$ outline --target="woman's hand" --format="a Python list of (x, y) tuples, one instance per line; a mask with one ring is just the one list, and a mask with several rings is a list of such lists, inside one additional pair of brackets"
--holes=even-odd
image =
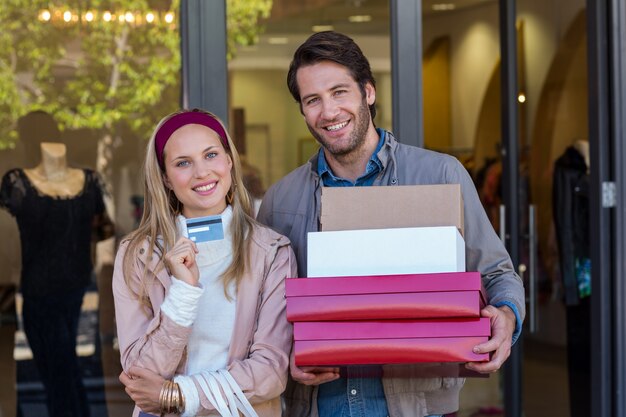
[(159, 397), (161, 389), (165, 380), (159, 375), (149, 370), (140, 367), (132, 366), (128, 373), (122, 372), (119, 377), (120, 382), (125, 385), (125, 391), (143, 412), (160, 415), (161, 411), (159, 401)]
[(198, 286), (199, 276), (198, 266), (195, 261), (195, 257), (198, 252), (196, 244), (188, 238), (181, 237), (172, 248), (165, 254), (164, 261), (171, 274), (178, 279), (179, 279), (190, 285)]

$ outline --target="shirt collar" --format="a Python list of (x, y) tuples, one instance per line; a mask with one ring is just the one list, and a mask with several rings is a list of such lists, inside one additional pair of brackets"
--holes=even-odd
[[(368, 161), (365, 171), (357, 180), (356, 183), (358, 184), (360, 179), (368, 175), (368, 177), (374, 173), (380, 172), (384, 167), (378, 155), (379, 151), (381, 150), (386, 138), (386, 131), (380, 128), (376, 128), (376, 130), (379, 135), (378, 145)], [(334, 175), (327, 162), (322, 148), (319, 149), (317, 161), (317, 173), (324, 182), (332, 182), (349, 181)]]

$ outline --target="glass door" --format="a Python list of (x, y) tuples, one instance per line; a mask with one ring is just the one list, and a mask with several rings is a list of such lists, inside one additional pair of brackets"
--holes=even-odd
[(589, 148), (588, 111), (586, 14), (584, 1), (561, 1), (546, 3), (533, 0), (520, 0), (517, 4), (517, 24), (524, 29), (518, 32), (518, 52), (520, 73), (518, 94), (520, 130), (519, 145), (519, 212), (519, 274), (523, 277), (527, 291), (527, 312), (524, 334), (522, 365), (522, 406), (524, 416), (591, 416), (590, 319), (591, 280), (589, 232)]

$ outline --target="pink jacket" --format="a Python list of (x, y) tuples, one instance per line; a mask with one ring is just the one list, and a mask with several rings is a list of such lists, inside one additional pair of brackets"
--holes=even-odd
[[(281, 415), (280, 395), (284, 390), (286, 385), (292, 337), (292, 326), (286, 319), (284, 281), (285, 277), (294, 277), (297, 273), (296, 261), (288, 239), (267, 228), (255, 226), (250, 247), (250, 271), (242, 280), (237, 292), (236, 317), (229, 352), (229, 364), (227, 368), (260, 417)], [(123, 273), (123, 260), (128, 244), (123, 241), (116, 256), (113, 278), (113, 290), (122, 367), (126, 372), (133, 365), (152, 370), (167, 379), (185, 373), (187, 358), (186, 344), (191, 332), (191, 327), (180, 326), (161, 312), (160, 307), (170, 286), (170, 277), (164, 267), (155, 273), (156, 266), (160, 258), (158, 253), (147, 256), (147, 241), (135, 263), (131, 283), (139, 286), (144, 268), (148, 269), (148, 293), (152, 306), (152, 312), (148, 315), (125, 283)], [(216, 412), (199, 388), (201, 403), (200, 415)], [(133, 415), (138, 415), (137, 406)]]

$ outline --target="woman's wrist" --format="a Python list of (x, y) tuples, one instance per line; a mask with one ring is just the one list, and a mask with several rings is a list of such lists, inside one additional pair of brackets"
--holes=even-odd
[(165, 380), (161, 388), (159, 396), (159, 405), (161, 413), (166, 414), (183, 414), (185, 409), (185, 399), (179, 385), (171, 380)]

